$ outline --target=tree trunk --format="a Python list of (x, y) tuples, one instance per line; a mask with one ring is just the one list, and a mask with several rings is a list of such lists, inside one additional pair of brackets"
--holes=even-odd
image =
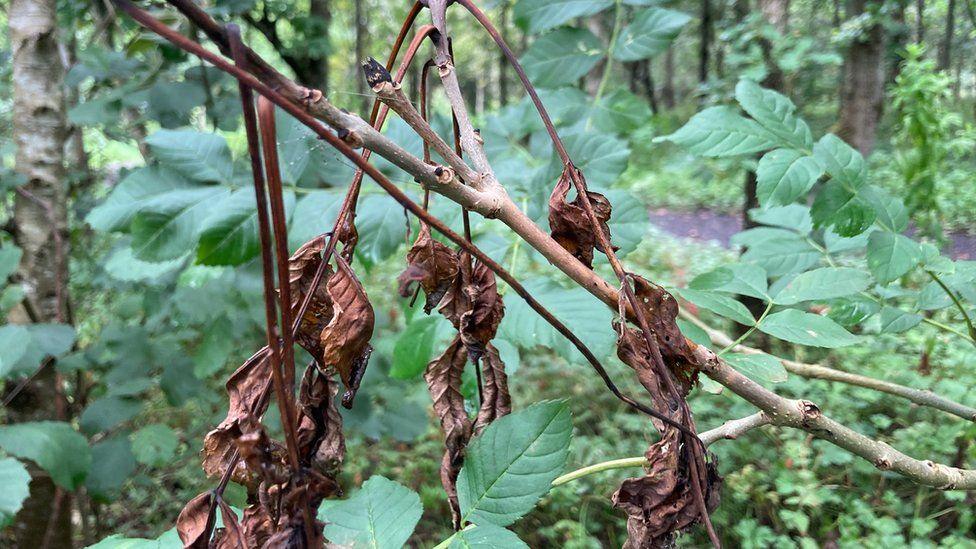
[(891, 15), (891, 20), (889, 42), (889, 47), (886, 48), (887, 52), (889, 71), (888, 69), (885, 81), (886, 86), (893, 84), (900, 73), (904, 65), (904, 57), (902, 53), (905, 47), (909, 43), (911, 33), (906, 20), (906, 12), (908, 5), (908, 0), (898, 0), (896, 3)]
[(947, 71), (952, 67), (952, 60), (951, 53), (953, 37), (955, 29), (955, 0), (948, 0), (947, 7), (947, 12), (945, 26), (945, 33), (939, 48), (938, 63), (938, 70)]
[[(884, 62), (884, 31), (881, 23), (877, 22), (849, 45), (844, 55), (840, 96), (839, 119), (837, 134), (867, 157), (875, 146), (877, 126), (883, 109)], [(870, 0), (848, 0), (846, 7), (846, 17), (853, 18), (863, 14)]]
[(673, 109), (675, 105), (674, 72), (674, 55), (673, 44), (665, 51), (664, 62), (664, 80), (661, 93), (661, 98), (664, 105), (667, 109)]
[[(316, 57), (305, 57), (304, 62), (305, 68), (304, 72), (308, 85), (316, 87), (328, 95), (329, 89), (329, 78), (328, 55), (324, 54)], [(323, 36), (315, 36), (316, 39), (328, 39), (332, 16), (330, 6), (330, 0), (310, 0), (310, 16), (319, 21), (312, 27), (320, 30)]]
[[(365, 45), (365, 41), (368, 34), (367, 23), (363, 9), (363, 0), (355, 0), (354, 5), (355, 31), (355, 55), (357, 66), (366, 56)], [(366, 88), (366, 84), (365, 80), (361, 75), (356, 78), (356, 87), (360, 100), (360, 110), (361, 116), (366, 117), (370, 111), (372, 102), (370, 94)]]
[(701, 0), (701, 19), (700, 26), (698, 80), (702, 84), (706, 83), (708, 79), (709, 61), (713, 30), (712, 15), (712, 8), (710, 0)]
[(760, 10), (765, 20), (769, 23), (781, 34), (786, 34), (789, 24), (789, 12), (790, 4), (789, 0), (760, 0), (759, 5)]
[(925, 5), (924, 0), (916, 0), (916, 43), (922, 43), (924, 36), (924, 9)]
[[(11, 313), (11, 322), (65, 322), (67, 318), (67, 229), (64, 157), (66, 136), (63, 77), (64, 73), (58, 44), (55, 0), (12, 0), (9, 9), (9, 35), (12, 52), (13, 116), (12, 136), (16, 147), (16, 170), (27, 178), (27, 183), (18, 190), (14, 206), (14, 239), (24, 252), (18, 271), (25, 293), (25, 305)], [(50, 477), (31, 466), (30, 494), (12, 526), (17, 548), (72, 547), (69, 495), (54, 485)], [(63, 399), (60, 395), (54, 368), (48, 365), (10, 403), (7, 409), (7, 421), (16, 422), (61, 418)]]

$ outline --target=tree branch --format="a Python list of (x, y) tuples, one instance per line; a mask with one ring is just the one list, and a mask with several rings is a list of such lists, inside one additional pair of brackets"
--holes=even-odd
[[(919, 405), (931, 407), (976, 423), (976, 408), (964, 405), (948, 399), (928, 390), (917, 389), (862, 375), (847, 372), (823, 366), (779, 359), (788, 372), (804, 377), (839, 382), (874, 390), (901, 397)], [(715, 345), (724, 347), (734, 343), (728, 335), (707, 325), (698, 318), (685, 310), (681, 310), (681, 316), (706, 332)], [(729, 350), (747, 354), (766, 354), (761, 350), (739, 344)]]
[[(388, 159), (429, 188), (487, 217), (497, 217), (571, 278), (616, 311), (618, 304), (617, 290), (561, 247), (529, 219), (509, 198), (500, 186), (489, 191), (478, 191), (455, 180), (440, 181), (431, 166), (425, 164), (376, 131), (359, 118), (334, 107), (317, 91), (302, 87), (282, 76), (252, 51), (246, 50), (253, 74), (238, 69), (219, 56), (202, 48), (190, 48), (183, 36), (162, 25), (152, 30), (214, 64), (283, 107), (348, 157), (359, 165), (387, 191), (416, 215), (421, 217), (481, 260), (492, 261), (460, 237), (415, 204), (371, 166), (348, 148), (349, 132), (342, 141), (308, 118), (306, 112), (325, 121), (335, 128), (358, 132), (362, 144)], [(810, 402), (787, 399), (768, 390), (735, 371), (704, 346), (695, 346), (695, 351), (704, 373), (764, 411), (774, 424), (800, 428), (869, 460), (881, 469), (895, 471), (921, 484), (947, 489), (976, 489), (976, 472), (916, 460), (898, 452), (886, 444), (872, 440), (822, 415), (818, 407)], [(188, 0), (168, 0), (191, 19), (222, 48), (227, 45), (223, 29)], [(148, 26), (153, 23), (145, 13), (124, 0), (114, 0), (129, 15)], [(538, 312), (533, 300), (527, 295), (527, 302)], [(517, 280), (509, 283), (517, 291)], [(293, 105), (303, 105), (304, 112)]]

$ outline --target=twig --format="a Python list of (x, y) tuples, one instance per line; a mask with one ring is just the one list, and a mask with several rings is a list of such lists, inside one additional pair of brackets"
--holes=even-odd
[[(901, 397), (920, 405), (934, 408), (976, 423), (976, 409), (953, 401), (927, 390), (917, 389), (862, 375), (847, 372), (819, 365), (803, 363), (790, 360), (779, 359), (787, 371), (804, 377), (839, 382), (874, 390)], [(713, 343), (719, 346), (730, 346), (733, 342), (728, 335), (707, 325), (696, 316), (684, 310), (680, 310), (681, 317), (705, 331)], [(763, 351), (740, 344), (730, 347), (732, 351), (748, 354), (765, 354)]]
[(976, 345), (976, 328), (974, 325), (972, 320), (965, 307), (956, 295), (933, 271), (926, 269), (925, 271), (940, 287), (950, 298), (963, 317), (967, 326), (969, 334), (973, 344)]
[[(297, 416), (289, 383), (292, 377), (282, 371), (287, 364), (282, 362), (282, 354), (286, 359), (291, 356), (290, 331), (286, 329), (286, 336), (282, 341), (282, 347), (278, 346), (278, 322), (275, 307), (272, 241), (265, 194), (265, 184), (259, 149), (257, 124), (255, 118), (253, 96), (249, 87), (240, 81), (239, 86), (257, 207), (257, 216), (261, 249), (267, 345), (270, 350), (272, 381), (282, 421), (288, 456), (293, 474), (300, 475), (301, 467), (298, 451), (296, 428)], [(228, 33), (235, 62), (240, 64), (245, 62), (241, 46), (239, 28), (235, 25), (228, 25)], [(306, 498), (301, 507), (307, 544), (311, 544), (316, 539), (313, 518)], [(284, 274), (279, 259), (279, 269), (280, 290), (283, 295), (288, 284), (287, 267), (287, 249), (285, 249)], [(282, 320), (290, 318), (286, 314), (291, 305), (282, 301)], [(279, 220), (272, 203), (272, 216)], [(280, 258), (281, 245), (276, 251)], [(280, 201), (280, 184), (277, 190)], [(281, 234), (279, 241), (287, 236)], [(271, 146), (276, 148), (276, 143), (272, 142)], [(269, 173), (272, 164), (268, 163)], [(273, 174), (272, 179), (278, 176)]]
[[(768, 417), (762, 412), (757, 413), (741, 418), (727, 421), (721, 426), (699, 434), (700, 439), (706, 447), (719, 440), (726, 439), (734, 439), (753, 429), (770, 424)], [(557, 478), (551, 483), (553, 487), (559, 486), (589, 475), (605, 471), (624, 468), (645, 466), (648, 462), (645, 456), (637, 456), (606, 461), (580, 468)]]

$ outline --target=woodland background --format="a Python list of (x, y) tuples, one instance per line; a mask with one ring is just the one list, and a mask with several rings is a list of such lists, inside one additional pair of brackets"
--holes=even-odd
[[(61, 421), (38, 449), (73, 490), (38, 482), (17, 518), (24, 495), (0, 489), (0, 546), (84, 546), (116, 533), (152, 539), (169, 530), (183, 503), (212, 485), (198, 466), (201, 438), (226, 413), (223, 380), (262, 340), (261, 277), (248, 193), (248, 170), (235, 81), (147, 33), (102, 0), (3, 0), (0, 42), (0, 271), (4, 279), (0, 310), (9, 322), (0, 328), (0, 449), (22, 422)], [(972, 0), (753, 0), (544, 2), (519, 0), (480, 2), (523, 61), (592, 186), (605, 190), (616, 206), (610, 228), (630, 267), (654, 280), (676, 288), (762, 244), (739, 230), (783, 223), (747, 213), (758, 206), (753, 156), (704, 159), (655, 137), (673, 133), (701, 109), (730, 103), (743, 77), (790, 97), (816, 136), (833, 131), (867, 158), (871, 183), (905, 200), (912, 224), (908, 230), (962, 261), (976, 257), (976, 3)], [(975, 547), (976, 500), (972, 494), (919, 487), (796, 430), (768, 427), (713, 447), (726, 482), (714, 525), (729, 546), (746, 547)], [(443, 320), (418, 314), (394, 289), (409, 237), (403, 209), (368, 184), (358, 214), (360, 272), (377, 312), (375, 351), (356, 407), (345, 416), (349, 452), (342, 481), (350, 489), (379, 473), (419, 492), (425, 513), (410, 542), (428, 547), (450, 535), (450, 518), (437, 478), (442, 443), (420, 375), (424, 366), (450, 336)], [(321, 89), (336, 104), (365, 116), (372, 101), (357, 60), (385, 57), (409, 4), (384, 0), (216, 0), (203, 3), (216, 18), (240, 23), (247, 43), (297, 81)], [(544, 398), (569, 398), (575, 426), (568, 468), (641, 454), (653, 436), (647, 422), (614, 399), (559, 338), (513, 295), (496, 342), (510, 372), (515, 408)], [(933, 390), (964, 404), (976, 405), (974, 339), (937, 329), (936, 324), (958, 317), (945, 296), (921, 276), (898, 287), (925, 324), (892, 334), (858, 316), (850, 331), (874, 334), (863, 343), (828, 352), (751, 338), (785, 356)], [(531, 216), (544, 226), (546, 198), (560, 169), (514, 75), (470, 19), (451, 17), (461, 81), (500, 178)], [(812, 399), (840, 421), (915, 456), (963, 467), (976, 465), (976, 424), (870, 390), (775, 372), (758, 372), (783, 395)], [(512, 529), (531, 547), (619, 547), (625, 535), (624, 519), (607, 498), (625, 473), (618, 469), (558, 487)], [(282, 114), (279, 135), (293, 248), (329, 228), (352, 172), (351, 165)], [(476, 242), (509, 267), (601, 354), (611, 355), (610, 313), (580, 289), (565, 289), (536, 253), (484, 224), (475, 225)], [(30, 114), (13, 109), (13, 44), (29, 26), (14, 24), (57, 7), (36, 51), (61, 93), (37, 93), (32, 140), (60, 139), (63, 158), (49, 159), (42, 174), (17, 173), (14, 118)], [(702, 430), (754, 410), (735, 396), (696, 390), (689, 400)], [(186, 179), (220, 183), (171, 196), (141, 222), (139, 204), (154, 197), (149, 188), (182, 189)], [(203, 35), (161, 4), (141, 2), (191, 38)], [(396, 118), (384, 130), (419, 155), (420, 141)], [(57, 182), (44, 209), (28, 196), (34, 178)], [(0, 477), (19, 480), (25, 470), (13, 457), (0, 457)], [(449, 129), (446, 100), (434, 91), (435, 128)], [(435, 198), (431, 211), (459, 226), (460, 211)], [(376, 165), (417, 196), (407, 177), (375, 156)], [(635, 49), (627, 36), (663, 36)], [(703, 318), (734, 331), (733, 324), (702, 310)], [(690, 547), (705, 541), (698, 533), (680, 539)], [(64, 134), (44, 131), (63, 119)], [(628, 378), (624, 365), (611, 364), (620, 379)]]

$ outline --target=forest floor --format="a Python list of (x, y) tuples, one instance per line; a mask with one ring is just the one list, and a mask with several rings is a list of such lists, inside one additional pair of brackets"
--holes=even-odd
[[(729, 214), (706, 209), (691, 211), (680, 211), (663, 208), (649, 208), (649, 215), (652, 223), (666, 232), (676, 236), (706, 242), (710, 241), (719, 243), (729, 249), (731, 236), (742, 230), (742, 220), (739, 213)], [(947, 253), (955, 259), (976, 259), (976, 235), (963, 232), (952, 232), (948, 234)]]

